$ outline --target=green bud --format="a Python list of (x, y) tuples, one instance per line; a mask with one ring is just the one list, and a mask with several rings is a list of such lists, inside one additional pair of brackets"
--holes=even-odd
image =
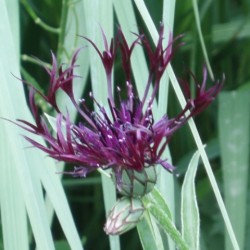
[(119, 193), (125, 196), (132, 197), (141, 197), (145, 195), (151, 191), (154, 187), (157, 180), (157, 175), (156, 171), (155, 166), (152, 166), (145, 168), (141, 171), (139, 171), (124, 169), (122, 171), (121, 176), (119, 176), (119, 180), (116, 179), (114, 180)]
[(110, 212), (107, 218), (107, 220), (104, 229), (105, 232), (110, 235), (120, 235), (128, 231), (136, 226), (139, 221), (143, 218), (144, 210), (145, 210), (143, 206), (142, 201), (138, 198), (133, 198), (123, 197), (117, 201)]

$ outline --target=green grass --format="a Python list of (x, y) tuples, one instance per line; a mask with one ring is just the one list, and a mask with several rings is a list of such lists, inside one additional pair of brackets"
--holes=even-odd
[[(135, 38), (131, 31), (136, 33), (143, 31), (152, 38), (152, 43), (157, 42), (157, 30), (161, 19), (166, 26), (166, 42), (169, 29), (175, 35), (184, 34), (182, 40), (187, 44), (177, 50), (171, 64), (163, 78), (158, 98), (158, 104), (154, 106), (155, 120), (167, 112), (170, 117), (178, 113), (185, 101), (175, 78), (190, 78), (187, 73), (190, 68), (199, 80), (202, 76), (202, 68), (205, 63), (208, 67), (211, 78), (220, 79), (224, 73), (226, 80), (220, 97), (202, 114), (189, 123), (191, 130), (186, 126), (175, 134), (165, 155), (177, 168), (177, 176), (160, 169), (158, 188), (166, 202), (177, 226), (180, 230), (185, 206), (180, 201), (189, 196), (180, 190), (183, 183), (189, 188), (192, 198), (196, 196), (200, 222), (200, 249), (239, 249), (248, 249), (250, 245), (247, 235), (250, 229), (248, 212), (250, 207), (249, 190), (249, 91), (250, 73), (249, 68), (250, 46), (250, 31), (249, 26), (250, 4), (248, 0), (230, 1), (188, 1), (146, 0), (124, 1), (114, 0), (102, 1), (98, 0), (90, 1), (49, 0), (45, 1), (31, 0), (14, 1), (0, 0), (0, 33), (4, 37), (0, 45), (0, 116), (13, 120), (19, 118), (31, 120), (30, 112), (26, 104), (26, 97), (21, 84), (13, 75), (20, 77), (20, 72), (45, 92), (48, 86), (48, 79), (42, 68), (26, 59), (22, 55), (34, 56), (50, 64), (50, 51), (55, 52), (62, 63), (67, 63), (74, 49), (88, 45), (79, 35), (83, 35), (92, 39), (102, 48), (100, 24), (109, 40), (113, 35), (119, 23), (129, 42)], [(66, 167), (48, 158), (35, 149), (30, 149), (20, 135), (24, 132), (6, 121), (0, 119), (0, 179), (1, 219), (2, 235), (0, 245), (7, 249), (80, 249), (152, 249), (156, 246), (160, 249), (176, 249), (173, 241), (167, 237), (149, 213), (136, 229), (118, 237), (107, 237), (103, 231), (105, 216), (116, 199), (115, 189), (109, 178), (93, 172), (87, 179), (74, 179), (69, 176), (62, 176), (55, 173)], [(75, 80), (74, 89), (77, 98), (85, 97), (92, 90), (97, 100), (106, 107), (107, 93), (105, 76), (99, 59), (93, 49), (89, 46), (82, 51), (78, 61), (79, 67), (75, 73), (83, 77)], [(147, 62), (142, 49), (137, 48), (132, 59), (133, 75), (139, 95), (143, 93), (148, 71)], [(193, 154), (197, 149), (196, 143), (200, 151), (201, 158), (195, 180), (188, 167)], [(58, 97), (61, 108), (69, 110), (72, 119), (77, 120), (77, 114), (67, 98), (61, 93)], [(227, 217), (220, 194), (222, 194), (232, 227)], [(190, 179), (188, 185), (184, 178), (186, 171)], [(33, 21), (38, 17), (43, 21), (37, 24)], [(147, 239), (153, 239), (152, 245), (147, 243)], [(115, 79), (122, 80), (115, 74)], [(205, 152), (202, 144), (206, 144)], [(120, 69), (118, 63), (115, 68)]]

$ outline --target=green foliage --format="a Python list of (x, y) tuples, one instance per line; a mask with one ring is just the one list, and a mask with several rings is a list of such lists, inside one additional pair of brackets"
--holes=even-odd
[[(222, 93), (219, 99), (219, 119), (220, 143), (222, 163), (223, 179), (225, 199), (225, 203), (239, 242), (240, 249), (244, 249), (245, 243), (247, 200), (248, 185), (249, 161), (249, 142), (250, 138), (249, 134), (250, 124), (250, 101), (249, 96), (250, 92), (248, 91), (237, 90), (237, 91), (226, 92)], [(227, 249), (233, 249), (227, 235), (227, 239), (226, 243)]]
[[(249, 239), (244, 237), (250, 232), (249, 160), (249, 86), (250, 30), (249, 26), (250, 4), (248, 0), (228, 1), (196, 1), (138, 0), (118, 1), (83, 0), (77, 1), (61, 0), (26, 0), (14, 1), (0, 0), (0, 34), (4, 37), (0, 45), (0, 74), (1, 78), (0, 109), (0, 116), (14, 120), (18, 118), (31, 119), (21, 84), (12, 74), (19, 77), (19, 73), (42, 91), (46, 92), (48, 85), (48, 79), (43, 69), (34, 62), (33, 55), (49, 65), (51, 49), (59, 58), (61, 62), (67, 64), (74, 49), (88, 45), (85, 40), (76, 35), (84, 35), (94, 40), (99, 47), (103, 46), (99, 24), (103, 29), (110, 40), (118, 23), (121, 26), (129, 42), (135, 37), (130, 31), (137, 33), (141, 30), (150, 35), (153, 43), (157, 40), (157, 29), (161, 19), (169, 30), (173, 30), (174, 36), (184, 34), (182, 40), (187, 44), (176, 51), (172, 64), (173, 71), (169, 68), (168, 73), (164, 76), (158, 98), (158, 104), (153, 108), (157, 118), (167, 112), (170, 118), (180, 111), (178, 100), (183, 104), (183, 95), (178, 91), (176, 77), (190, 79), (189, 69), (201, 80), (202, 67), (204, 63), (211, 66), (210, 74), (216, 79), (221, 78), (224, 72), (226, 79), (221, 96), (201, 115), (195, 120), (199, 133), (191, 120), (192, 134), (187, 126), (177, 132), (170, 144), (170, 148), (164, 154), (176, 167), (176, 177), (159, 168), (159, 187), (148, 197), (154, 205), (147, 213), (144, 219), (138, 226), (139, 237), (135, 229), (120, 237), (107, 237), (103, 231), (105, 216), (114, 203), (116, 197), (114, 187), (110, 179), (97, 173), (93, 173), (86, 179), (74, 179), (56, 174), (65, 167), (60, 166), (33, 149), (26, 149), (27, 145), (20, 136), (20, 130), (6, 121), (0, 120), (0, 174), (1, 224), (3, 240), (0, 236), (0, 248), (11, 249), (57, 249), (90, 249), (175, 249), (175, 244), (165, 236), (164, 230), (169, 230), (166, 225), (174, 226), (170, 230), (181, 229), (181, 211), (185, 216), (184, 201), (188, 194), (198, 202), (200, 218), (200, 249), (237, 249), (237, 245), (221, 202), (218, 187), (223, 194), (225, 202), (240, 249), (248, 249), (250, 245)], [(96, 98), (105, 106), (107, 93), (104, 73), (99, 59), (92, 48), (88, 47), (83, 49), (78, 60), (80, 67), (76, 69), (76, 74), (82, 77), (75, 79), (74, 90), (78, 99), (88, 95), (89, 90), (93, 91)], [(195, 141), (203, 149), (200, 137), (207, 146), (201, 155), (205, 163), (205, 170), (200, 163), (195, 183), (196, 189), (196, 197), (194, 193), (194, 174), (190, 180), (189, 187), (185, 186), (184, 176), (191, 157), (196, 150)], [(143, 93), (148, 63), (141, 49), (137, 48), (132, 64), (135, 82), (139, 95)], [(77, 120), (77, 114), (65, 95), (61, 94), (57, 97), (61, 107), (69, 110), (72, 119)], [(46, 111), (49, 117), (53, 116), (49, 108), (38, 98), (41, 103), (41, 109)], [(225, 229), (223, 218), (225, 219), (230, 236)], [(122, 81), (121, 76), (115, 75), (116, 80)], [(184, 241), (189, 237), (184, 232)], [(182, 210), (181, 207), (181, 185), (182, 189)], [(159, 220), (163, 227), (158, 226)], [(174, 237), (179, 237), (178, 231)], [(120, 64), (115, 66), (119, 70)]]
[(182, 235), (188, 246), (190, 250), (191, 249), (197, 250), (200, 249), (200, 222), (199, 211), (197, 202), (197, 198), (195, 188), (195, 178), (197, 170), (199, 158), (199, 152), (196, 152), (192, 158), (188, 167), (188, 169), (185, 175), (184, 181), (182, 186), (181, 201), (181, 211), (182, 231)]

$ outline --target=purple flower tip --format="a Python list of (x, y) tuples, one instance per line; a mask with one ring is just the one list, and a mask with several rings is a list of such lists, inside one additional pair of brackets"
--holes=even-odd
[[(18, 120), (20, 126), (28, 131), (41, 137), (46, 141), (47, 147), (29, 138), (25, 137), (32, 145), (42, 150), (54, 159), (79, 166), (69, 173), (75, 176), (85, 177), (88, 173), (99, 168), (112, 168), (116, 174), (123, 169), (141, 171), (146, 167), (159, 164), (172, 173), (174, 167), (161, 157), (174, 132), (184, 124), (191, 117), (198, 114), (207, 107), (220, 91), (222, 84), (218, 82), (206, 91), (206, 70), (204, 70), (204, 81), (200, 84), (196, 81), (196, 95), (191, 98), (189, 85), (186, 81), (182, 81), (187, 98), (187, 104), (183, 111), (171, 120), (165, 114), (159, 121), (154, 121), (152, 106), (158, 91), (160, 80), (173, 55), (172, 46), (173, 42), (171, 37), (167, 46), (163, 47), (163, 26), (160, 27), (159, 38), (156, 48), (152, 48), (148, 39), (143, 35), (138, 35), (134, 42), (129, 46), (121, 29), (118, 30), (117, 35), (109, 45), (103, 32), (105, 49), (102, 53), (91, 40), (85, 38), (95, 49), (100, 57), (107, 75), (109, 111), (99, 105), (97, 100), (91, 95), (92, 100), (99, 106), (99, 111), (95, 112), (88, 109), (84, 100), (78, 105), (74, 98), (73, 91), (74, 68), (79, 50), (75, 52), (69, 67), (63, 70), (62, 67), (58, 67), (55, 57), (52, 53), (52, 69), (47, 71), (50, 77), (50, 85), (47, 95), (43, 95), (31, 86), (29, 98), (31, 110), (35, 119), (35, 125), (23, 120)], [(141, 101), (133, 89), (130, 63), (133, 50), (139, 44), (144, 47), (146, 55), (150, 63), (148, 80), (145, 84), (145, 91)], [(127, 98), (124, 100), (120, 99), (119, 105), (115, 105), (112, 89), (112, 69), (119, 50), (121, 55), (122, 66), (125, 73)], [(70, 120), (69, 114), (63, 115), (60, 111), (55, 98), (56, 94), (59, 89), (63, 90), (70, 98), (82, 118), (82, 122), (74, 125)], [(38, 114), (38, 106), (35, 102), (34, 93), (40, 94), (57, 112), (56, 123), (56, 136), (50, 131), (48, 122)], [(153, 81), (153, 91), (149, 96), (149, 88)], [(117, 88), (118, 96), (122, 89)]]

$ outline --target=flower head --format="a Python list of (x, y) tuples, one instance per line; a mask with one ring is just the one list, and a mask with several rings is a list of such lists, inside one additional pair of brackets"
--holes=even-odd
[(117, 201), (114, 205), (112, 209), (108, 214), (106, 223), (104, 227), (104, 230), (107, 234), (112, 235), (119, 235), (124, 233), (135, 227), (138, 223), (143, 217), (144, 215), (145, 209), (141, 200), (137, 198), (133, 198), (123, 197)]
[[(98, 112), (89, 110), (83, 99), (78, 105), (74, 97), (72, 85), (75, 76), (74, 71), (79, 50), (76, 51), (68, 68), (58, 67), (55, 57), (52, 53), (52, 69), (47, 71), (50, 77), (50, 85), (47, 96), (30, 86), (29, 99), (31, 110), (35, 119), (35, 125), (23, 120), (18, 120), (20, 126), (32, 133), (42, 137), (46, 141), (47, 147), (28, 137), (25, 137), (32, 145), (44, 151), (54, 159), (76, 165), (75, 169), (70, 173), (76, 176), (84, 176), (88, 173), (99, 168), (112, 168), (118, 180), (116, 185), (119, 186), (119, 177), (124, 170), (141, 171), (151, 166), (159, 164), (169, 171), (174, 169), (162, 155), (166, 146), (175, 131), (187, 122), (189, 118), (202, 112), (218, 93), (222, 85), (219, 81), (211, 88), (206, 91), (206, 71), (204, 71), (204, 79), (201, 85), (196, 82), (196, 97), (191, 97), (188, 82), (183, 82), (184, 89), (187, 96), (187, 104), (183, 111), (175, 117), (170, 119), (164, 114), (160, 120), (155, 121), (152, 110), (152, 105), (156, 98), (161, 78), (173, 55), (172, 46), (173, 42), (171, 37), (166, 47), (163, 46), (163, 26), (160, 27), (159, 38), (156, 48), (152, 48), (147, 38), (143, 35), (138, 35), (133, 43), (129, 46), (120, 28), (109, 46), (104, 33), (103, 34), (105, 49), (102, 53), (93, 42), (86, 38), (98, 53), (103, 64), (107, 76), (108, 92), (108, 110), (101, 106), (93, 95), (89, 95), (99, 108)], [(143, 46), (150, 62), (148, 80), (145, 84), (145, 89), (142, 99), (137, 96), (132, 83), (132, 74), (130, 64), (132, 52), (136, 46)], [(116, 92), (120, 100), (117, 106), (113, 93), (112, 70), (119, 50), (121, 55), (122, 66), (126, 77), (126, 88), (127, 98), (123, 100), (120, 94), (121, 90), (119, 87)], [(78, 124), (71, 123), (69, 114), (62, 114), (56, 102), (56, 94), (59, 89), (63, 90), (70, 98), (83, 120)], [(50, 130), (48, 122), (39, 114), (37, 105), (34, 96), (37, 92), (57, 111), (56, 122), (56, 135)], [(153, 86), (152, 94), (149, 94), (150, 86)]]

